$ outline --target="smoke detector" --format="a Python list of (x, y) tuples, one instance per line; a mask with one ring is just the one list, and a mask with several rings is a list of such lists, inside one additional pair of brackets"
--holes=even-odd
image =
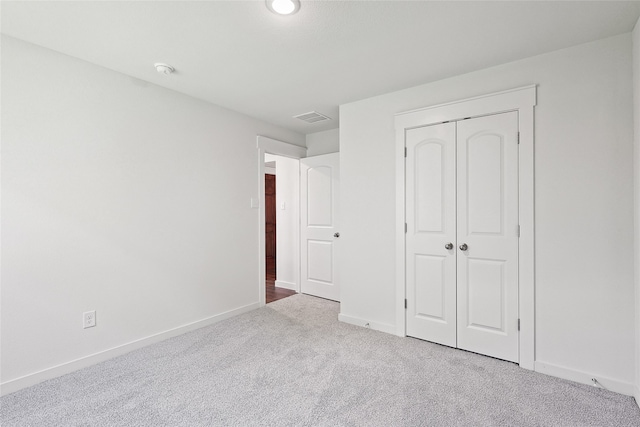
[(310, 111), (312, 112), (305, 113), (298, 115), (292, 117), (306, 122), (309, 123), (315, 123), (328, 120), (331, 120), (331, 118), (315, 111)]
[(166, 75), (170, 75), (171, 74), (175, 71), (174, 67), (164, 63), (155, 63), (154, 65), (158, 73)]

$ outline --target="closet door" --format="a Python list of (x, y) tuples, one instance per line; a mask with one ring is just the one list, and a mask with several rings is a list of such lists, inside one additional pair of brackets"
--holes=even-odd
[(407, 304), (406, 319), (407, 335), (450, 346), (456, 347), (456, 202), (455, 197), (456, 175), (456, 123), (447, 123), (408, 130), (406, 134), (407, 157), (406, 162), (406, 220), (407, 224), (406, 245), (406, 286)]
[(518, 346), (518, 121), (517, 111), (461, 121), (457, 125), (457, 324), (457, 346), (463, 349), (515, 362), (519, 361)]

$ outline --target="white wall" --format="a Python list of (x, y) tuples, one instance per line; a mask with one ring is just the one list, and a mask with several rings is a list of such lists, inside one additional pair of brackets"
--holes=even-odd
[(339, 141), (339, 129), (333, 129), (325, 131), (308, 134), (306, 136), (307, 156), (309, 157), (337, 152), (340, 150)]
[(265, 161), (276, 161), (276, 269), (277, 275), (276, 286), (295, 290), (299, 290), (299, 213), (299, 160), (265, 153)]
[(298, 290), (299, 264), (299, 160), (277, 156), (276, 165), (277, 174), (276, 191), (277, 211), (276, 215), (277, 227), (277, 279), (275, 285), (281, 287)]
[(626, 34), (615, 37), (344, 105), (340, 109), (341, 201), (343, 226), (342, 255), (339, 264), (342, 287), (341, 315), (368, 322), (378, 329), (395, 330), (394, 235), (395, 214), (394, 113), (533, 84), (538, 84), (538, 103), (535, 114), (536, 292), (536, 366), (557, 367), (564, 375), (589, 381), (591, 376), (619, 391), (631, 393), (634, 373), (633, 230), (633, 132), (631, 76), (631, 36)]
[[(250, 198), (258, 198), (257, 133), (304, 146), (303, 136), (251, 118), (16, 39), (2, 37), (2, 261), (1, 320), (3, 393), (83, 364), (79, 361), (61, 368), (50, 368), (204, 319), (215, 320), (227, 313), (258, 307), (258, 209), (250, 209)], [(81, 329), (82, 312), (97, 309), (97, 328)]]
[(640, 407), (640, 18), (636, 24), (632, 35), (633, 41), (633, 65), (634, 113), (634, 166), (635, 180), (635, 207), (634, 211), (635, 215), (635, 256), (634, 260), (635, 270), (635, 310), (636, 318), (635, 322), (636, 328), (636, 365), (635, 396), (636, 402)]

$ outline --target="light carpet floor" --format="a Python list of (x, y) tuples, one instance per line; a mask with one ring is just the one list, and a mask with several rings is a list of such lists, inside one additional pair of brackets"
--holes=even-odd
[(514, 364), (410, 338), (402, 338), (337, 322), (338, 304), (304, 295), (295, 295), (259, 309), (6, 396), (1, 399), (0, 420), (3, 427), (18, 426), (360, 426), (640, 426), (640, 411), (632, 398), (590, 386), (583, 385), (524, 370)]

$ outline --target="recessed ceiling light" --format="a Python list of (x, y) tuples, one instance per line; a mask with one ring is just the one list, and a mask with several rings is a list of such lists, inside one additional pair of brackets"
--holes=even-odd
[(274, 13), (282, 15), (290, 15), (296, 13), (300, 8), (300, 0), (266, 0), (266, 4), (268, 9)]

